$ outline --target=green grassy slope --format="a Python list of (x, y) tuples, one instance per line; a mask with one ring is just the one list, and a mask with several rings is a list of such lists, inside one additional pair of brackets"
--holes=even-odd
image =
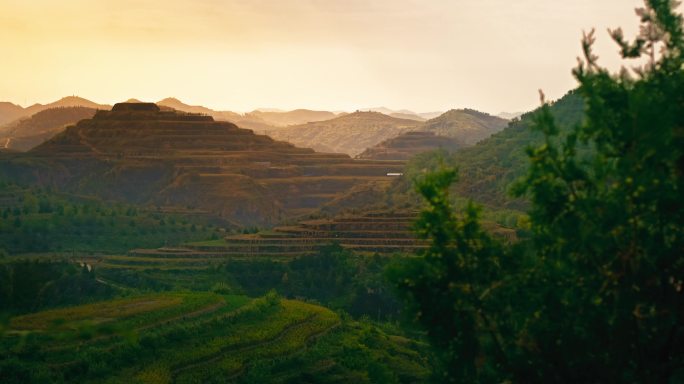
[(140, 295), (101, 303), (52, 310), (11, 318), (0, 340), (0, 380), (4, 383), (63, 382), (96, 383), (198, 383), (229, 382), (295, 382), (304, 375), (316, 382), (389, 382), (383, 378), (391, 378), (395, 382), (421, 382), (427, 374), (426, 362), (419, 352), (424, 346), (397, 336), (392, 336), (370, 325), (344, 320), (328, 309), (299, 301), (285, 300), (272, 293), (257, 299), (208, 293), (169, 292)]
[[(465, 148), (452, 153), (438, 152), (426, 153), (415, 156), (406, 166), (405, 177), (396, 180), (387, 193), (387, 199), (396, 201), (403, 204), (414, 204), (419, 201), (413, 190), (412, 179), (426, 171), (435, 169), (441, 161), (447, 165), (457, 167), (459, 171), (459, 180), (454, 186), (457, 198), (471, 199), (492, 209), (498, 210), (507, 208), (518, 210), (525, 207), (524, 200), (512, 198), (508, 192), (512, 183), (525, 174), (529, 161), (526, 152), (527, 148), (540, 145), (543, 141), (543, 135), (533, 129), (536, 110), (521, 116), (519, 120), (512, 121), (507, 128), (471, 147)], [(583, 115), (583, 102), (577, 94), (571, 92), (552, 104), (551, 110), (561, 130), (567, 129), (581, 122)]]

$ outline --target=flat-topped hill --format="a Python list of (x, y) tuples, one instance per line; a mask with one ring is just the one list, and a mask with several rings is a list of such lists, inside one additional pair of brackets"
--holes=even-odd
[(418, 121), (391, 117), (378, 112), (355, 112), (329, 120), (309, 123), (276, 129), (264, 132), (275, 138), (288, 141), (300, 146), (311, 147), (317, 150), (344, 153), (354, 156), (375, 145), (390, 138), (395, 137), (407, 131), (415, 130), (423, 124)]
[(356, 157), (360, 159), (390, 160), (405, 161), (417, 154), (434, 150), (441, 148), (450, 151), (454, 151), (465, 146), (462, 142), (454, 138), (436, 135), (435, 132), (415, 131), (404, 133), (394, 138), (386, 140), (375, 146), (367, 149)]
[(119, 103), (115, 104), (111, 110), (113, 112), (159, 112), (161, 109), (156, 104), (152, 103), (134, 101), (130, 102)]
[(401, 164), (367, 160), (354, 160), (343, 154), (320, 153), (259, 135), (228, 122), (214, 121), (211, 116), (160, 110), (153, 104), (121, 103), (109, 111), (98, 111), (92, 119), (83, 120), (25, 154), (5, 155), (0, 162), (0, 174), (19, 182), (53, 186), (70, 192), (138, 203), (199, 208), (230, 221), (245, 224), (269, 224), (290, 216), (309, 212), (357, 185), (387, 179), (387, 173), (401, 171)]

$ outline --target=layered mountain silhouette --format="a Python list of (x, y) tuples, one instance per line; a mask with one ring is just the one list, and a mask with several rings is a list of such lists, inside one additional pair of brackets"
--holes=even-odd
[(18, 182), (50, 186), (60, 190), (102, 198), (162, 206), (179, 206), (201, 210), (229, 221), (244, 224), (266, 224), (276, 222), (288, 217), (309, 212), (354, 187), (365, 183), (388, 182), (387, 172), (401, 172), (401, 164), (377, 161), (356, 161), (346, 155), (321, 153), (255, 134), (251, 130), (239, 128), (234, 123), (215, 121), (211, 116), (164, 110), (152, 103), (119, 103), (109, 111), (98, 110), (91, 119), (82, 120), (29, 152), (21, 154), (5, 154), (0, 157), (0, 172)]
[(344, 153), (354, 156), (383, 141), (397, 136), (408, 131), (417, 130), (422, 123), (414, 120), (400, 119), (385, 115), (378, 112), (356, 112), (329, 120), (281, 128), (264, 132), (269, 135), (280, 140), (285, 140), (301, 146), (310, 147), (317, 150)]
[[(310, 147), (319, 151), (343, 153), (357, 156), (367, 149), (371, 151), (361, 157), (375, 158), (381, 153), (394, 153), (391, 147), (403, 143), (402, 139), (395, 142), (381, 143), (410, 131), (423, 131), (434, 132), (436, 136), (450, 137), (464, 145), (471, 145), (506, 127), (507, 120), (469, 109), (451, 110), (427, 121), (420, 115), (429, 116), (434, 113), (418, 114), (408, 110), (395, 111), (382, 107), (368, 109), (390, 113), (394, 116), (376, 112), (339, 113), (301, 109), (291, 111), (257, 110), (244, 114), (228, 111), (217, 111), (206, 107), (189, 105), (175, 98), (166, 98), (155, 103), (164, 111), (178, 111), (210, 116), (215, 120), (231, 122), (239, 126), (305, 147)], [(0, 127), (0, 149), (27, 150), (51, 137), (62, 130), (65, 125), (75, 123), (80, 119), (92, 116), (95, 110), (109, 110), (110, 106), (96, 103), (79, 97), (71, 96), (46, 105), (36, 104), (26, 109), (10, 103), (0, 103), (0, 118), (15, 120)], [(428, 141), (415, 147), (421, 151), (435, 148), (427, 143), (442, 140), (438, 147), (455, 148), (459, 146), (440, 139), (421, 136)], [(411, 154), (419, 152), (402, 150), (388, 157), (402, 159)], [(62, 109), (68, 107), (91, 109), (86, 114), (84, 109), (79, 113)], [(37, 116), (35, 120), (28, 117), (45, 110), (54, 110), (47, 115)], [(130, 99), (129, 103), (140, 103), (138, 99)], [(371, 148), (377, 145), (382, 145), (376, 151)], [(410, 137), (414, 140), (420, 136)]]
[[(389, 148), (395, 145), (404, 145), (402, 140), (380, 144), (384, 141), (398, 137), (409, 131), (420, 131), (431, 132), (435, 135), (455, 139), (452, 143), (427, 135), (410, 136), (405, 139), (426, 139), (414, 154), (424, 150), (435, 149), (441, 145), (452, 149), (458, 147), (472, 145), (505, 128), (509, 121), (488, 114), (468, 109), (452, 110), (424, 122), (411, 119), (401, 119), (376, 112), (356, 112), (329, 120), (276, 129), (263, 132), (276, 138), (319, 150), (345, 153), (356, 157), (366, 150), (370, 151), (362, 156), (372, 158), (380, 153), (393, 151)], [(411, 152), (405, 152), (397, 157), (403, 159)], [(373, 149), (377, 144), (382, 147)], [(440, 145), (435, 144), (440, 140)]]
[(8, 102), (0, 102), (0, 126), (7, 123), (18, 119), (24, 115), (24, 108), (18, 105)]
[(427, 119), (420, 116), (416, 114), (408, 113), (390, 113), (389, 116), (402, 119), (407, 119), (419, 121), (426, 121)]
[(256, 110), (248, 113), (242, 114), (230, 111), (217, 111), (201, 106), (194, 106), (188, 105), (175, 98), (166, 98), (156, 103), (157, 105), (169, 107), (179, 111), (204, 114), (211, 116), (217, 120), (228, 121), (232, 122), (241, 127), (252, 129), (258, 132), (262, 132), (277, 127), (307, 123), (308, 122), (325, 120), (333, 118), (337, 115), (327, 111), (317, 111), (302, 109), (298, 109), (290, 111), (270, 110)]
[(464, 147), (471, 146), (480, 141), (507, 127), (508, 121), (478, 111), (467, 109), (460, 110), (450, 110), (433, 119), (427, 121), (419, 127), (417, 131), (407, 132), (382, 142), (365, 150), (357, 158), (395, 160), (406, 160), (417, 154), (438, 149), (442, 149), (452, 152)]
[(332, 119), (337, 116), (335, 113), (327, 111), (318, 111), (303, 109), (298, 109), (285, 112), (254, 111), (246, 114), (246, 117), (255, 118), (274, 126), (285, 126), (302, 124), (310, 122), (322, 121)]
[[(510, 193), (510, 186), (528, 171), (529, 159), (525, 148), (542, 145), (544, 141), (543, 133), (532, 129), (538, 109), (521, 115), (519, 120), (512, 121), (506, 128), (473, 145), (460, 148), (446, 158), (447, 164), (458, 168), (459, 177), (452, 187), (453, 192), (457, 195), (491, 207), (514, 209), (527, 209), (526, 201), (521, 198), (513, 198)], [(388, 202), (402, 207), (408, 204), (418, 204), (419, 200), (410, 198), (413, 188), (408, 177), (395, 180), (388, 190), (377, 186), (359, 186), (354, 191), (354, 195), (348, 194), (328, 204), (324, 209), (335, 212), (352, 204), (356, 209), (381, 207)], [(553, 103), (550, 110), (562, 135), (566, 134), (570, 128), (580, 123), (584, 116), (584, 104), (581, 98), (573, 91)], [(386, 147), (388, 155), (399, 146), (393, 144), (393, 139), (363, 153), (365, 158), (385, 158), (383, 151)], [(435, 157), (418, 159), (406, 168), (421, 169), (435, 165)], [(588, 148), (580, 148), (583, 152)]]
[(0, 102), (0, 126), (7, 124), (19, 119), (32, 116), (37, 113), (47, 109), (65, 107), (85, 107), (95, 109), (111, 109), (110, 105), (99, 104), (83, 98), (75, 96), (68, 96), (54, 102), (46, 104), (35, 104), (26, 108), (6, 102)]
[(7, 125), (0, 130), (0, 146), (7, 149), (22, 151), (26, 151), (49, 139), (64, 130), (65, 126), (69, 125), (84, 119), (90, 118), (96, 113), (96, 109), (85, 107), (57, 107), (43, 110), (35, 114), (30, 117), (21, 119)]
[(364, 111), (379, 112), (386, 115), (398, 118), (406, 119), (410, 119), (420, 121), (424, 121), (438, 116), (444, 113), (439, 111), (433, 112), (418, 113), (407, 109), (395, 110), (384, 107), (374, 107), (372, 108), (363, 108), (359, 110)]

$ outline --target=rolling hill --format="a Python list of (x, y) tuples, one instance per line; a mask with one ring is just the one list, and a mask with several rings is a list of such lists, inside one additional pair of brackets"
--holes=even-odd
[(95, 114), (97, 110), (89, 107), (55, 107), (40, 111), (30, 117), (21, 119), (5, 126), (0, 132), (0, 146), (10, 149), (21, 151), (26, 151), (38, 145), (62, 131), (68, 125), (73, 124), (83, 119), (91, 118)]
[[(398, 382), (416, 382), (425, 380), (428, 373), (426, 361), (418, 352), (417, 344), (403, 338), (389, 335), (372, 326), (344, 319), (328, 309), (299, 301), (282, 299), (272, 294), (253, 299), (244, 296), (194, 292), (141, 293), (118, 299), (50, 310), (13, 317), (9, 321), (7, 332), (0, 336), (0, 355), (7, 358), (0, 362), (0, 372), (10, 373), (12, 382), (36, 383), (67, 382), (194, 383), (203, 382), (259, 382), (280, 383), (309, 381), (322, 382), (348, 382), (360, 377), (377, 375), (378, 369)], [(345, 345), (359, 346), (351, 351)]]
[[(474, 145), (461, 148), (452, 153), (437, 151), (418, 154), (405, 163), (404, 177), (395, 179), (389, 187), (366, 185), (357, 186), (352, 192), (330, 202), (322, 210), (334, 212), (349, 208), (366, 209), (419, 207), (421, 200), (414, 191), (412, 180), (427, 170), (434, 169), (441, 162), (457, 168), (459, 173), (458, 181), (453, 186), (454, 196), (462, 200), (470, 199), (486, 206), (489, 212), (510, 210), (515, 211), (523, 210), (528, 206), (524, 199), (511, 197), (509, 191), (511, 184), (526, 173), (529, 160), (525, 151), (528, 147), (541, 145), (543, 138), (542, 134), (532, 129), (537, 110), (522, 115), (519, 120), (511, 121), (507, 127)], [(551, 111), (562, 131), (582, 122), (584, 112), (582, 99), (573, 91), (551, 104)], [(382, 147), (373, 148), (383, 154)]]
[(464, 146), (463, 143), (456, 139), (444, 136), (438, 136), (434, 132), (416, 131), (404, 133), (396, 137), (384, 141), (364, 151), (356, 158), (363, 159), (388, 160), (399, 160), (406, 161), (417, 154), (439, 149), (443, 149), (452, 152)]
[(399, 135), (405, 132), (418, 129), (422, 123), (414, 120), (400, 119), (388, 116), (378, 112), (356, 112), (329, 120), (280, 128), (263, 132), (277, 139), (288, 141), (300, 146), (309, 147), (322, 151), (344, 153), (354, 156), (383, 141)]
[[(513, 121), (507, 128), (472, 147), (465, 148), (455, 153), (450, 161), (459, 168), (459, 180), (454, 187), (459, 195), (470, 198), (480, 202), (494, 206), (519, 209), (524, 207), (524, 202), (509, 195), (509, 186), (526, 172), (529, 160), (525, 152), (528, 147), (541, 145), (543, 141), (542, 134), (532, 129), (537, 110), (522, 115), (519, 121)], [(561, 130), (569, 128), (581, 122), (584, 114), (584, 105), (582, 100), (575, 92), (570, 92), (552, 104), (551, 110)]]
[(8, 123), (20, 118), (20, 117), (24, 116), (24, 108), (18, 105), (8, 102), (0, 102), (0, 127), (4, 124)]
[(509, 124), (507, 120), (474, 110), (468, 109), (453, 110), (453, 109), (435, 118), (426, 121), (422, 129), (426, 131), (434, 132), (436, 135), (455, 138), (462, 141), (465, 145), (473, 145), (479, 141), (505, 128)]
[(135, 203), (197, 208), (227, 220), (247, 225), (274, 223), (288, 216), (309, 212), (358, 184), (381, 181), (389, 182), (386, 173), (400, 171), (401, 164), (367, 160), (356, 161), (343, 154), (326, 154), (280, 142), (238, 127), (231, 123), (214, 121), (210, 116), (160, 110), (154, 103), (122, 103), (114, 106), (113, 111), (98, 111), (92, 119), (83, 120), (25, 154), (5, 154), (0, 160), (0, 175), (17, 182), (50, 186), (70, 192)]
[(108, 110), (112, 107), (108, 105), (98, 104), (84, 98), (73, 96), (68, 96), (54, 102), (46, 104), (35, 104), (26, 108), (6, 102), (0, 102), (0, 126), (22, 118), (29, 117), (44, 110), (53, 108), (70, 107), (84, 107), (94, 109)]
[(291, 111), (259, 110), (244, 114), (240, 114), (232, 111), (217, 111), (201, 106), (193, 106), (186, 104), (175, 98), (167, 98), (157, 102), (156, 105), (172, 108), (176, 110), (191, 113), (197, 113), (212, 116), (215, 120), (227, 121), (231, 122), (241, 127), (255, 130), (257, 132), (261, 132), (278, 127), (305, 123), (313, 121), (318, 121), (330, 119), (336, 116), (334, 113), (326, 111), (315, 111), (303, 109), (299, 109)]

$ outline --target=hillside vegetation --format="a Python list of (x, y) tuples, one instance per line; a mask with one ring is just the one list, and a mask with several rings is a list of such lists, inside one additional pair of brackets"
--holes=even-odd
[(456, 110), (452, 109), (439, 116), (425, 122), (422, 129), (439, 135), (458, 139), (466, 145), (472, 145), (488, 137), (493, 134), (502, 130), (508, 125), (508, 120), (504, 119), (484, 113), (469, 109)]
[(396, 137), (384, 141), (366, 150), (356, 157), (360, 159), (390, 160), (405, 161), (418, 154), (441, 149), (448, 152), (453, 152), (465, 146), (460, 140), (445, 136), (439, 136), (430, 131), (413, 131), (404, 133)]
[(52, 310), (11, 318), (0, 343), (0, 377), (4, 383), (60, 382), (155, 383), (260, 382), (280, 383), (310, 380), (329, 382), (413, 382), (423, 379), (427, 373), (425, 362), (416, 351), (419, 347), (405, 339), (390, 336), (371, 326), (342, 319), (330, 310), (298, 301), (284, 300), (272, 293), (258, 299), (209, 293), (168, 292), (133, 296), (96, 304)]
[(120, 203), (114, 204), (91, 198), (82, 198), (59, 193), (46, 189), (22, 187), (0, 181), (0, 249), (12, 254), (32, 252), (65, 252), (84, 251), (107, 252), (124, 252), (133, 247), (156, 247), (176, 245), (185, 241), (200, 240), (218, 236), (218, 229), (204, 216), (185, 215), (176, 213), (170, 213), (155, 207), (140, 207)]

